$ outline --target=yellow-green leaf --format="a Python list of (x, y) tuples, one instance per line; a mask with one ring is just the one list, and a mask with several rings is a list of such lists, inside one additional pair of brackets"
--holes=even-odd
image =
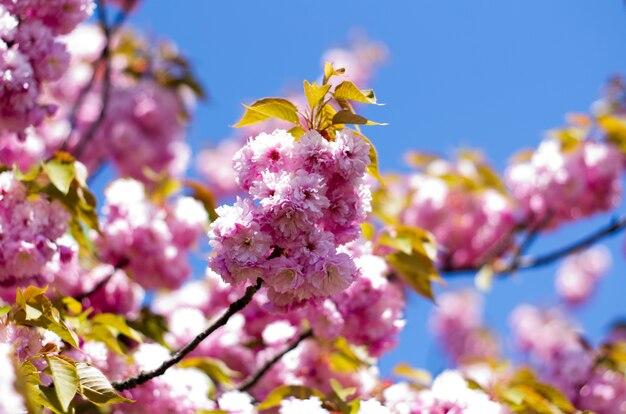
[(82, 362), (78, 362), (76, 366), (79, 379), (79, 391), (82, 396), (91, 402), (99, 406), (117, 403), (134, 402), (117, 393), (111, 384), (101, 371), (94, 367)]
[(400, 277), (402, 279), (419, 294), (429, 299), (434, 301), (431, 281), (440, 279), (432, 261), (424, 255), (418, 254), (408, 255), (402, 252), (398, 252), (386, 256), (387, 261), (396, 271)]
[(296, 142), (300, 137), (306, 133), (306, 130), (299, 126), (295, 126), (288, 130), (288, 132), (295, 138)]
[(62, 319), (60, 313), (43, 293), (46, 289), (39, 289), (31, 286), (24, 290), (18, 289), (16, 300), (16, 304), (14, 308), (15, 312), (12, 312), (12, 316), (15, 321), (24, 325), (40, 327), (51, 331), (57, 334), (64, 340), (74, 347), (78, 349), (78, 338), (76, 334), (68, 323)]
[(95, 316), (91, 321), (95, 324), (99, 324), (111, 329), (114, 329), (118, 333), (138, 342), (142, 342), (141, 334), (129, 326), (127, 324), (125, 320), (122, 316), (116, 314), (106, 313), (102, 313)]
[(187, 368), (191, 367), (199, 369), (208, 375), (214, 382), (228, 385), (232, 384), (232, 380), (241, 377), (239, 373), (229, 368), (224, 362), (217, 359), (206, 357), (195, 357), (185, 359), (178, 365), (182, 368)]
[(257, 406), (258, 411), (264, 410), (279, 406), (281, 401), (289, 397), (294, 397), (298, 399), (308, 399), (315, 396), (323, 400), (324, 396), (322, 393), (312, 388), (294, 385), (295, 386), (284, 385), (273, 390), (262, 403)]
[(199, 182), (190, 179), (186, 179), (182, 181), (184, 185), (192, 189), (193, 189), (192, 197), (201, 202), (211, 221), (216, 220), (218, 216), (215, 210), (217, 205), (216, 197), (210, 189)]
[(246, 109), (243, 118), (233, 127), (241, 127), (250, 125), (272, 118), (276, 118), (296, 124), (298, 124), (299, 120), (297, 113), (297, 107), (288, 100), (281, 98), (263, 98), (250, 105), (243, 105)]
[(432, 377), (431, 373), (425, 370), (421, 369), (414, 368), (406, 364), (399, 364), (395, 366), (393, 373), (396, 375), (401, 376), (420, 386), (429, 386), (432, 382)]
[(377, 103), (375, 95), (372, 90), (361, 90), (353, 83), (349, 81), (344, 81), (337, 86), (334, 91), (334, 95), (335, 99), (340, 100), (345, 100), (358, 102), (370, 104), (381, 105)]
[(45, 357), (49, 367), (54, 385), (54, 389), (60, 404), (63, 410), (67, 411), (72, 401), (78, 390), (78, 376), (76, 368), (73, 364), (66, 359), (54, 355)]
[(364, 141), (367, 142), (370, 147), (369, 155), (370, 163), (367, 167), (367, 170), (370, 175), (378, 181), (384, 186), (384, 182), (380, 174), (378, 160), (378, 156), (375, 148), (372, 142), (367, 138), (363, 135), (359, 133), (356, 133), (361, 136)]
[(71, 184), (74, 179), (76, 173), (75, 170), (74, 162), (69, 162), (66, 160), (55, 158), (43, 164), (43, 169), (53, 185), (62, 193), (67, 196)]
[(40, 386), (36, 387), (29, 387), (29, 392), (34, 394), (34, 401), (40, 405), (49, 409), (56, 414), (75, 414), (75, 409), (71, 406), (67, 408), (63, 408), (54, 389)]
[(329, 382), (331, 387), (333, 391), (342, 402), (346, 402), (349, 396), (353, 395), (357, 390), (355, 387), (344, 388), (340, 382), (334, 378), (330, 378)]
[(322, 100), (328, 92), (331, 86), (330, 84), (327, 84), (320, 86), (314, 81), (311, 85), (306, 79), (303, 84), (304, 92), (310, 107), (315, 108)]
[(334, 115), (332, 119), (332, 123), (335, 124), (372, 125), (379, 125), (383, 126), (388, 124), (384, 123), (379, 123), (369, 120), (364, 117), (354, 113), (349, 110), (345, 109), (341, 110)]
[(331, 77), (339, 75), (343, 75), (345, 72), (345, 68), (341, 68), (335, 69), (331, 63), (329, 62), (325, 62), (324, 67), (324, 75), (323, 84), (326, 85)]
[(63, 297), (62, 302), (66, 307), (72, 314), (77, 315), (81, 313), (83, 309), (82, 304), (72, 297)]

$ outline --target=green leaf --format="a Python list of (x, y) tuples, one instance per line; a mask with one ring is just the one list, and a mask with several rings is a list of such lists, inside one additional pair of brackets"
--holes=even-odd
[(433, 294), (431, 281), (439, 279), (437, 272), (432, 261), (427, 257), (420, 254), (408, 255), (402, 252), (398, 252), (387, 256), (386, 258), (389, 264), (395, 269), (402, 280), (403, 280), (419, 294), (431, 300), (435, 299)]
[(371, 125), (379, 125), (383, 126), (388, 124), (384, 123), (379, 123), (369, 120), (364, 117), (354, 113), (349, 110), (345, 109), (341, 110), (334, 115), (332, 119), (332, 123), (336, 125), (336, 124)]
[(304, 92), (305, 95), (309, 104), (310, 108), (315, 108), (322, 100), (326, 95), (330, 89), (331, 85), (327, 84), (320, 86), (314, 81), (311, 85), (306, 79), (303, 84)]
[(323, 400), (324, 396), (322, 393), (312, 388), (294, 385), (295, 386), (284, 385), (273, 390), (262, 403), (257, 406), (257, 410), (260, 411), (279, 406), (281, 401), (289, 397), (294, 397), (298, 399), (308, 399), (314, 396), (316, 396)]
[(361, 136), (364, 141), (367, 142), (370, 147), (369, 155), (370, 163), (367, 167), (367, 170), (371, 176), (377, 180), (380, 184), (384, 186), (384, 182), (381, 175), (380, 176), (378, 158), (376, 150), (372, 142), (362, 134), (356, 133)]
[(68, 194), (71, 184), (74, 179), (76, 174), (74, 162), (59, 158), (55, 158), (43, 164), (43, 169), (53, 185), (62, 193), (66, 195)]
[(225, 384), (229, 385), (233, 383), (232, 379), (241, 377), (239, 373), (229, 368), (224, 362), (217, 359), (206, 357), (195, 357), (185, 359), (178, 364), (182, 368), (196, 368), (202, 371), (206, 374), (216, 383)]
[(353, 387), (344, 388), (340, 382), (334, 378), (330, 378), (329, 382), (331, 387), (333, 391), (342, 402), (347, 402), (348, 397), (356, 393), (357, 389)]
[(361, 90), (353, 83), (349, 81), (344, 81), (337, 86), (333, 92), (335, 99), (340, 100), (345, 100), (359, 102), (369, 104), (382, 105), (377, 103), (375, 95), (372, 90)]
[(91, 402), (99, 406), (108, 405), (108, 404), (134, 402), (117, 393), (111, 384), (101, 371), (94, 367), (82, 362), (78, 362), (76, 366), (79, 379), (79, 391), (82, 396)]
[(35, 394), (34, 399), (37, 403), (49, 409), (56, 414), (74, 414), (75, 412), (73, 407), (64, 408), (56, 393), (54, 389), (45, 387), (38, 386), (40, 387), (33, 387), (37, 389), (30, 388), (32, 389), (29, 391)]
[(133, 321), (129, 321), (129, 325), (134, 329), (140, 332), (147, 337), (167, 348), (168, 346), (164, 339), (164, 335), (168, 330), (167, 320), (162, 316), (154, 313), (148, 308), (145, 307), (141, 309), (139, 317)]
[(95, 316), (92, 320), (93, 323), (103, 325), (103, 326), (114, 330), (118, 333), (127, 337), (137, 342), (142, 342), (141, 334), (126, 324), (126, 319), (121, 316), (116, 314), (106, 313), (102, 313)]
[(344, 337), (340, 337), (333, 342), (334, 349), (330, 356), (330, 363), (333, 370), (340, 372), (355, 372), (361, 368), (370, 365), (371, 361), (369, 361), (364, 358), (360, 357), (349, 343)]
[(393, 374), (406, 378), (415, 384), (422, 386), (429, 386), (432, 382), (432, 377), (431, 373), (425, 370), (421, 369), (414, 368), (406, 364), (398, 364), (394, 369)]
[(371, 241), (374, 237), (376, 233), (376, 228), (369, 222), (364, 222), (360, 224), (362, 236), (366, 239)]
[(75, 348), (79, 348), (77, 335), (66, 321), (62, 320), (60, 313), (44, 294), (45, 289), (39, 289), (31, 286), (24, 290), (18, 289), (16, 300), (16, 305), (14, 305), (13, 319), (17, 322), (24, 325), (40, 327), (52, 331)]
[(335, 69), (331, 63), (329, 62), (325, 62), (324, 67), (324, 73), (323, 84), (326, 85), (331, 77), (339, 75), (343, 75), (345, 72), (345, 68), (343, 68)]
[(51, 372), (51, 376), (54, 384), (54, 391), (63, 410), (67, 411), (72, 401), (78, 390), (78, 374), (75, 366), (66, 359), (54, 355), (45, 357)]
[(4, 306), (0, 306), (0, 318), (4, 317), (11, 309), (11, 306), (9, 305), (2, 305)]
[(436, 255), (436, 248), (434, 240), (431, 234), (421, 228), (408, 226), (395, 226), (384, 232), (380, 237), (378, 243), (381, 245), (393, 248), (398, 251), (386, 256), (387, 261), (395, 270), (402, 279), (418, 293), (427, 298), (434, 300), (431, 283), (431, 281), (437, 280), (441, 280), (437, 272), (433, 261)]
[(72, 297), (67, 296), (69, 297), (66, 297), (62, 298), (62, 302), (66, 307), (72, 314), (77, 315), (81, 313), (83, 309), (82, 304)]
[(438, 156), (421, 152), (412, 151), (407, 154), (405, 158), (407, 163), (411, 166), (419, 168), (425, 168), (429, 164), (435, 161), (440, 159)]
[(306, 133), (306, 130), (299, 126), (295, 126), (288, 130), (288, 132), (295, 138), (296, 142), (300, 137)]
[(250, 105), (243, 105), (246, 109), (243, 118), (233, 127), (241, 127), (250, 125), (272, 118), (276, 118), (290, 122), (294, 124), (298, 124), (299, 120), (296, 106), (288, 100), (281, 98), (263, 98)]
[(215, 196), (212, 191), (201, 183), (197, 181), (189, 179), (183, 180), (183, 184), (193, 190), (192, 197), (201, 202), (211, 221), (216, 220), (218, 216), (215, 210), (217, 205), (217, 201)]

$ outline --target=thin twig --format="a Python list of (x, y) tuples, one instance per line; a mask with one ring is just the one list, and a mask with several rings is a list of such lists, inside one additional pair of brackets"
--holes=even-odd
[[(537, 268), (551, 263), (561, 258), (584, 249), (592, 245), (606, 237), (617, 233), (626, 228), (626, 215), (615, 218), (608, 224), (598, 229), (593, 233), (567, 246), (555, 250), (546, 254), (535, 257), (521, 257), (518, 269)], [(515, 269), (508, 269), (507, 273)]]
[(194, 350), (200, 343), (219, 328), (225, 325), (233, 315), (245, 308), (250, 302), (255, 294), (260, 288), (262, 284), (262, 279), (258, 278), (255, 284), (247, 287), (244, 295), (239, 299), (230, 305), (224, 314), (205, 330), (195, 337), (192, 341), (176, 352), (167, 360), (155, 369), (142, 372), (135, 376), (120, 382), (113, 383), (113, 387), (119, 391), (131, 389), (165, 373), (167, 369), (179, 362), (188, 354)]
[(255, 385), (269, 370), (273, 366), (288, 353), (296, 348), (302, 342), (306, 339), (313, 336), (312, 330), (307, 330), (300, 335), (292, 344), (282, 351), (277, 354), (271, 359), (264, 364), (263, 367), (247, 380), (238, 387), (238, 391), (246, 391)]
[[(496, 274), (505, 275), (520, 270), (536, 268), (550, 264), (568, 255), (587, 248), (606, 237), (617, 233), (626, 228), (626, 214), (612, 220), (606, 225), (596, 230), (592, 233), (573, 243), (542, 255), (536, 256), (522, 256), (516, 262), (512, 261), (508, 264), (494, 269)], [(465, 268), (445, 269), (441, 271), (448, 276), (458, 276), (470, 274), (479, 270), (477, 267), (463, 267)]]
[(527, 252), (534, 242), (539, 234), (549, 223), (553, 216), (552, 212), (547, 212), (541, 220), (537, 221), (528, 231), (525, 237), (520, 244), (513, 257), (510, 263), (509, 267), (514, 267), (518, 266), (523, 254)]
[[(71, 137), (78, 123), (78, 115), (83, 106), (85, 100), (93, 88), (97, 78), (99, 68), (105, 60), (110, 60), (110, 40), (117, 31), (124, 23), (128, 15), (126, 11), (122, 11), (117, 15), (113, 24), (109, 27), (106, 23), (106, 16), (99, 15), (100, 23), (106, 35), (108, 29), (108, 36), (105, 37), (105, 46), (96, 60), (93, 64), (93, 72), (88, 82), (81, 90), (76, 100), (68, 118), (69, 124), (69, 132), (60, 149), (62, 151), (66, 151)], [(99, 4), (99, 8), (103, 5)]]
[(105, 68), (102, 89), (101, 107), (97, 119), (91, 124), (86, 132), (77, 145), (73, 152), (75, 157), (78, 158), (81, 156), (87, 145), (91, 140), (99, 127), (105, 119), (111, 91), (111, 49), (110, 51), (112, 33), (107, 21), (106, 9), (104, 4), (104, 0), (97, 0), (97, 4), (98, 18), (105, 37), (105, 44), (103, 49), (101, 58), (104, 62)]
[(73, 298), (80, 302), (85, 299), (88, 298), (97, 292), (105, 286), (115, 274), (117, 271), (122, 269), (129, 264), (129, 260), (126, 258), (122, 258), (118, 263), (114, 265), (114, 267), (110, 273), (89, 290), (78, 295)]

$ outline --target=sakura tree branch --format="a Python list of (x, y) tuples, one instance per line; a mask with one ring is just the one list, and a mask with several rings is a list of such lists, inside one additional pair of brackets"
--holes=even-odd
[[(64, 151), (67, 150), (71, 136), (77, 125), (79, 112), (83, 105), (85, 100), (92, 89), (97, 79), (98, 69), (103, 63), (110, 60), (110, 39), (115, 33), (124, 23), (128, 15), (126, 11), (121, 11), (117, 16), (112, 26), (109, 26), (106, 22), (106, 15), (102, 3), (99, 1), (98, 6), (99, 20), (105, 34), (105, 46), (97, 60), (93, 64), (93, 72), (87, 84), (81, 90), (75, 102), (69, 117), (69, 122), (70, 126), (68, 135), (60, 149)], [(110, 78), (110, 75), (105, 77)]]
[(232, 316), (246, 307), (250, 303), (255, 293), (262, 287), (262, 279), (258, 278), (255, 284), (247, 287), (244, 295), (239, 299), (230, 305), (224, 314), (205, 330), (195, 337), (192, 341), (176, 352), (168, 359), (155, 369), (144, 371), (133, 377), (127, 379), (121, 382), (116, 382), (112, 384), (116, 390), (121, 391), (131, 389), (165, 373), (171, 367), (182, 360), (185, 356), (191, 352), (205, 339), (218, 329), (226, 324)]
[(90, 289), (74, 297), (74, 299), (80, 302), (83, 300), (88, 298), (97, 292), (105, 286), (115, 274), (117, 271), (122, 269), (129, 264), (129, 260), (127, 258), (123, 258), (117, 263), (114, 266), (110, 273), (106, 276)]
[(310, 329), (301, 334), (294, 342), (285, 349), (277, 354), (263, 365), (262, 368), (238, 387), (238, 391), (246, 391), (254, 386), (269, 370), (273, 366), (287, 354), (293, 350), (298, 347), (298, 345), (306, 339), (311, 337), (314, 335)]
[[(618, 233), (626, 227), (626, 214), (612, 220), (607, 224), (597, 229), (592, 233), (575, 242), (539, 256), (523, 256), (516, 258), (514, 257), (509, 263), (494, 268), (495, 274), (505, 275), (520, 270), (538, 268), (552, 263), (564, 257), (589, 247), (606, 237), (613, 235)], [(466, 274), (479, 270), (479, 267), (466, 267), (462, 268), (447, 268), (441, 269), (441, 272), (450, 276)]]
[[(535, 257), (522, 257), (520, 260), (519, 269), (537, 268), (551, 263), (561, 258), (584, 249), (591, 246), (604, 238), (618, 233), (626, 227), (626, 215), (614, 218), (606, 225), (598, 229), (594, 232), (579, 240), (567, 246), (562, 247), (546, 254)], [(507, 274), (508, 273), (517, 269), (505, 269)]]
[(105, 119), (107, 109), (111, 90), (111, 51), (110, 51), (112, 32), (107, 20), (106, 7), (105, 9), (104, 0), (97, 0), (97, 6), (98, 18), (105, 37), (105, 42), (101, 58), (104, 62), (105, 67), (104, 72), (104, 76), (102, 90), (102, 98), (100, 111), (97, 118), (89, 127), (87, 131), (78, 144), (74, 152), (75, 157), (79, 158), (99, 127)]
[(537, 238), (540, 233), (548, 224), (552, 218), (553, 214), (551, 212), (547, 212), (544, 217), (528, 230), (524, 238), (519, 246), (516, 251), (510, 263), (511, 267), (519, 266), (519, 263), (522, 258), (522, 256), (532, 245)]

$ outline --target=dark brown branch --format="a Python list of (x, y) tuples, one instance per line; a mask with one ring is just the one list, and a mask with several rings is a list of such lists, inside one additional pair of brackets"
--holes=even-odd
[(116, 390), (121, 391), (131, 389), (165, 373), (171, 367), (182, 360), (185, 356), (191, 352), (205, 339), (219, 328), (225, 325), (233, 315), (245, 308), (250, 302), (255, 294), (260, 288), (262, 284), (262, 279), (258, 278), (255, 284), (247, 287), (244, 295), (239, 299), (230, 305), (224, 314), (205, 330), (195, 337), (192, 341), (176, 352), (167, 360), (155, 369), (141, 372), (136, 376), (127, 379), (121, 382), (116, 382), (112, 385)]
[(118, 270), (122, 269), (129, 264), (129, 261), (126, 257), (114, 265), (114, 269), (105, 277), (89, 290), (78, 295), (73, 298), (79, 302), (88, 298), (97, 292), (105, 286), (110, 280)]
[(537, 238), (540, 233), (549, 223), (553, 216), (552, 212), (547, 212), (544, 217), (535, 223), (527, 232), (524, 238), (516, 250), (514, 255), (510, 263), (509, 267), (518, 267), (523, 254), (529, 249)]
[[(83, 105), (85, 100), (92, 89), (96, 81), (99, 67), (107, 60), (110, 59), (110, 40), (115, 33), (124, 23), (128, 14), (126, 11), (121, 11), (117, 16), (114, 23), (109, 27), (106, 22), (106, 16), (103, 14), (99, 14), (100, 23), (106, 35), (108, 29), (108, 34), (105, 39), (106, 43), (98, 58), (93, 64), (93, 72), (87, 84), (81, 90), (75, 102), (71, 112), (68, 118), (70, 127), (69, 132), (60, 149), (66, 152), (71, 137), (77, 125), (79, 112)], [(102, 4), (97, 5), (102, 12)]]
[[(617, 233), (626, 228), (626, 214), (620, 217), (614, 218), (611, 222), (585, 237), (569, 245), (540, 256), (534, 257), (521, 257), (518, 268), (523, 269), (540, 267), (551, 263), (570, 254), (575, 253), (592, 245), (606, 237)], [(508, 269), (507, 273), (515, 269)]]
[(271, 359), (264, 364), (262, 368), (238, 387), (239, 391), (246, 391), (255, 385), (269, 370), (273, 366), (288, 353), (296, 348), (302, 342), (306, 339), (313, 336), (312, 330), (307, 330), (300, 335), (292, 344), (282, 351), (277, 354)]
[[(520, 270), (536, 268), (550, 264), (570, 254), (575, 253), (586, 248), (607, 237), (617, 233), (626, 228), (626, 214), (620, 217), (614, 218), (611, 222), (579, 240), (573, 243), (542, 255), (536, 256), (523, 256), (515, 260), (515, 258), (507, 264), (500, 266), (495, 266), (494, 270), (496, 274), (505, 275)], [(479, 270), (479, 267), (467, 267), (463, 268), (448, 268), (440, 270), (448, 276), (460, 276), (464, 274), (470, 274)]]
[[(93, 137), (97, 130), (105, 119), (109, 101), (111, 89), (111, 42), (112, 32), (107, 20), (106, 9), (104, 4), (104, 0), (97, 0), (97, 6), (98, 18), (105, 37), (105, 43), (99, 63), (102, 61), (105, 65), (102, 89), (101, 106), (99, 114), (95, 121), (91, 124), (73, 152), (75, 157), (79, 159), (86, 147)], [(94, 69), (94, 77), (95, 75), (95, 67)]]

